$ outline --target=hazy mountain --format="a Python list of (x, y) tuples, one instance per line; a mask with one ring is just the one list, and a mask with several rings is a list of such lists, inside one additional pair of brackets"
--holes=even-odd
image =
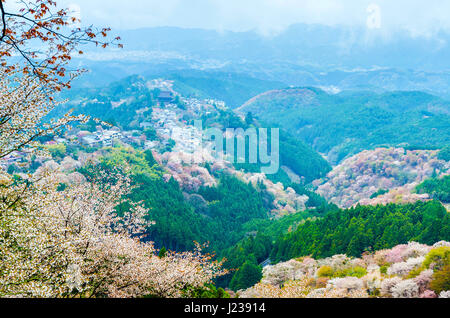
[(321, 67), (370, 68), (374, 66), (392, 68), (413, 68), (418, 70), (437, 71), (448, 68), (446, 61), (449, 56), (449, 46), (450, 34), (442, 33), (433, 38), (413, 37), (408, 33), (404, 32), (393, 33), (388, 37), (376, 30), (369, 30), (364, 28), (334, 27), (318, 25), (297, 24), (274, 36), (264, 36), (254, 32), (221, 32), (197, 29), (184, 29), (171, 27), (143, 29), (120, 32), (126, 50), (134, 51), (165, 52), (176, 53), (190, 59), (211, 59), (230, 62), (246, 61), (272, 63), (276, 61), (288, 62), (308, 66)]
[(282, 83), (286, 86), (313, 86), (329, 88), (333, 90), (366, 89), (382, 91), (397, 90), (420, 90), (450, 98), (450, 77), (447, 62), (450, 57), (450, 34), (442, 33), (433, 38), (413, 37), (409, 34), (398, 32), (387, 37), (377, 31), (345, 27), (332, 27), (317, 25), (297, 24), (278, 34), (268, 37), (255, 32), (220, 32), (208, 30), (164, 27), (123, 31), (119, 31), (125, 48), (102, 51), (88, 52), (80, 59), (74, 59), (78, 66), (83, 66), (92, 71), (78, 82), (78, 86), (100, 86), (130, 75), (141, 74), (152, 76), (160, 76), (180, 71), (219, 72), (227, 74), (242, 74), (248, 77)]

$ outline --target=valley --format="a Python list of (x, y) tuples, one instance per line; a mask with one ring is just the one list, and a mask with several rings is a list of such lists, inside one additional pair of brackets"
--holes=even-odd
[[(389, 298), (450, 298), (450, 39), (448, 16), (432, 2), (423, 7), (416, 0), (366, 4), (350, 1), (245, 1), (194, 1), (188, 5), (181, 1), (131, 1), (124, 6), (78, 0), (64, 9), (65, 1), (37, 0), (0, 2), (0, 298), (97, 299), (143, 298), (151, 303), (167, 298), (191, 299), (184, 312), (210, 311), (217, 314), (223, 306), (202, 307), (200, 299), (229, 299), (242, 307), (246, 299), (287, 298)], [(120, 26), (116, 32), (108, 26), (96, 26), (101, 21)], [(267, 309), (256, 301), (251, 309)]]
[[(131, 169), (129, 173), (137, 187), (130, 195), (133, 201), (143, 201), (150, 210), (148, 218), (155, 223), (147, 229), (148, 238), (157, 243), (159, 248), (182, 251), (192, 249), (194, 241), (209, 244), (207, 250), (227, 259), (224, 266), (237, 272), (217, 280), (218, 286), (234, 289), (246, 289), (259, 281), (262, 268), (273, 262), (308, 255), (319, 257), (342, 253), (357, 257), (370, 246), (376, 250), (415, 240), (425, 243), (435, 243), (434, 240), (450, 240), (448, 229), (448, 216), (440, 219), (436, 238), (424, 241), (420, 235), (426, 235), (427, 226), (415, 234), (405, 233), (384, 243), (381, 237), (358, 239), (359, 247), (354, 246), (355, 234), (347, 249), (327, 249), (331, 242), (311, 243), (304, 237), (295, 237), (312, 225), (319, 224), (335, 213), (355, 213), (345, 209), (357, 206), (374, 206), (369, 215), (375, 215), (387, 205), (407, 211), (417, 202), (430, 202), (437, 198), (427, 187), (417, 188), (423, 182), (448, 175), (449, 162), (439, 154), (441, 150), (410, 150), (401, 143), (395, 148), (375, 148), (349, 156), (363, 145), (359, 142), (349, 143), (352, 147), (342, 154), (348, 156), (332, 168), (315, 150), (325, 137), (317, 137), (309, 147), (306, 130), (315, 125), (305, 125), (303, 129), (282, 131), (280, 155), (282, 165), (275, 175), (266, 175), (260, 171), (261, 164), (238, 164), (226, 156), (220, 160), (215, 157), (212, 142), (205, 139), (204, 132), (210, 125), (223, 129), (230, 127), (259, 127), (270, 121), (276, 125), (284, 121), (278, 113), (271, 121), (270, 113), (274, 110), (291, 114), (317, 114), (317, 109), (323, 108), (323, 98), (332, 105), (334, 97), (321, 91), (307, 88), (276, 92), (271, 91), (253, 98), (235, 111), (228, 108), (225, 102), (209, 98), (185, 96), (178, 92), (174, 81), (162, 79), (147, 80), (143, 77), (132, 77), (98, 90), (82, 90), (72, 95), (67, 107), (75, 107), (75, 112), (91, 115), (95, 119), (44, 142), (52, 155), (52, 160), (41, 157), (34, 157), (28, 166), (38, 175), (49, 169), (60, 173), (64, 184), (68, 185), (86, 180), (88, 168), (95, 163), (109, 169), (120, 167)], [(8, 170), (19, 175), (26, 167), (28, 161), (17, 154), (4, 164)], [(373, 113), (355, 113), (360, 124), (351, 129), (360, 129)], [(426, 107), (444, 113), (447, 105), (438, 99), (428, 98), (427, 103), (434, 101), (440, 107)], [(286, 247), (289, 241), (306, 244), (306, 251), (294, 252), (293, 247)], [(346, 95), (338, 97), (341, 104), (354, 106), (354, 95), (350, 94), (346, 102)], [(366, 129), (386, 129), (393, 121), (375, 123)], [(430, 139), (435, 148), (442, 142), (448, 142), (444, 135), (439, 135), (441, 139)], [(322, 145), (320, 150), (330, 149), (329, 156), (338, 145)], [(340, 221), (340, 235), (344, 235), (345, 221)], [(268, 99), (282, 101), (278, 109)], [(316, 251), (307, 249), (319, 244), (320, 248)], [(337, 121), (336, 115), (323, 118)], [(378, 235), (391, 231), (384, 227)], [(383, 98), (377, 96), (377, 103), (384, 103)], [(204, 127), (195, 126), (195, 121), (200, 121)], [(293, 123), (304, 117), (286, 122)], [(419, 204), (418, 211), (425, 212)], [(246, 275), (256, 275), (250, 280)], [(22, 161), (22, 167), (14, 163)], [(288, 104), (295, 108), (285, 109)]]

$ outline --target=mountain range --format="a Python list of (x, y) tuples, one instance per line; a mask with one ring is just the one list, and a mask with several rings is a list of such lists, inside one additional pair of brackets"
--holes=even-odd
[(450, 96), (449, 75), (446, 63), (450, 55), (450, 35), (442, 32), (434, 38), (415, 37), (405, 32), (395, 32), (388, 37), (375, 30), (360, 28), (336, 27), (317, 25), (296, 24), (275, 35), (265, 36), (255, 32), (221, 32), (208, 30), (165, 27), (120, 31), (116, 32), (122, 37), (123, 49), (112, 49), (102, 52), (87, 52), (73, 61), (78, 66), (83, 66), (92, 71), (77, 84), (82, 86), (102, 85), (129, 75), (139, 74), (154, 77), (166, 77), (174, 72), (195, 70), (211, 78), (210, 73), (219, 74), (223, 77), (236, 74), (267, 81), (281, 83), (285, 86), (310, 86), (323, 87), (332, 91), (369, 89), (376, 91), (405, 90), (419, 90), (445, 97)]

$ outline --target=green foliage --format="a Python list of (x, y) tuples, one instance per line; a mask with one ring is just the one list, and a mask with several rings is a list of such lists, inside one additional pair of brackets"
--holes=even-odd
[(163, 174), (163, 170), (159, 166), (155, 166), (156, 162), (153, 157), (150, 151), (142, 152), (144, 151), (138, 151), (132, 148), (117, 147), (111, 149), (108, 155), (107, 155), (100, 159), (104, 166), (111, 167), (129, 167), (131, 174), (135, 176), (138, 175), (145, 175), (153, 179), (157, 179), (161, 178)]
[(168, 141), (168, 143), (165, 148), (162, 152), (164, 153), (165, 152), (171, 152), (175, 146), (176, 144), (176, 142), (172, 139), (170, 138)]
[(293, 258), (310, 255), (320, 258), (328, 257), (337, 254), (346, 254), (350, 256), (358, 257), (369, 247), (376, 250), (389, 248), (412, 241), (416, 241), (431, 245), (438, 241), (450, 239), (450, 218), (444, 207), (439, 202), (433, 201), (431, 202), (419, 202), (415, 204), (401, 205), (392, 204), (385, 206), (360, 206), (347, 210), (331, 212), (322, 218), (315, 221), (307, 221), (303, 224), (299, 225), (296, 231), (280, 237), (275, 244), (270, 257), (274, 261), (285, 261)]
[(450, 161), (450, 146), (446, 146), (448, 147), (444, 147), (438, 154), (438, 159), (446, 161)]
[(144, 133), (147, 139), (151, 141), (157, 140), (158, 138), (156, 130), (152, 127), (151, 127), (144, 130)]
[(219, 115), (216, 123), (219, 123), (222, 127), (227, 128), (236, 128), (234, 129), (240, 128), (244, 128), (244, 129), (248, 128), (248, 125), (237, 115), (233, 112), (232, 111), (219, 109), (219, 111), (218, 109)]
[(60, 144), (50, 145), (46, 146), (47, 150), (49, 151), (53, 158), (61, 158), (65, 156), (67, 151), (66, 146), (65, 144), (61, 143)]
[[(420, 92), (392, 92), (380, 94), (369, 92), (343, 92), (339, 94), (331, 95), (319, 89), (313, 88), (292, 88), (261, 95), (244, 106), (239, 110), (245, 113), (250, 112), (261, 120), (273, 125), (279, 125), (310, 145), (317, 151), (321, 153), (327, 153), (330, 161), (334, 163), (339, 162), (344, 158), (364, 150), (371, 149), (381, 146), (396, 146), (403, 143), (405, 146), (440, 147), (450, 144), (450, 116), (446, 110), (449, 106), (447, 102), (431, 95)], [(430, 105), (435, 109), (429, 113)]]
[(446, 291), (450, 290), (450, 265), (446, 265), (441, 269), (433, 273), (432, 282), (431, 280), (430, 285), (431, 289), (436, 292), (438, 296), (442, 291)]
[[(275, 240), (281, 235), (286, 234), (303, 222), (307, 218), (315, 215), (316, 211), (306, 211), (276, 219), (254, 219), (242, 225), (242, 232), (248, 235), (233, 246), (218, 252), (220, 258), (225, 258), (226, 260), (224, 267), (231, 270), (240, 268), (247, 260), (255, 260), (260, 263), (268, 260)], [(231, 280), (234, 275), (230, 274), (217, 279), (217, 284), (221, 286), (229, 286)]]
[[(151, 116), (153, 106), (156, 105), (156, 97), (159, 93), (155, 90), (151, 91), (147, 87), (145, 79), (139, 76), (131, 76), (113, 83), (105, 87), (92, 89), (83, 88), (70, 90), (66, 91), (62, 97), (70, 100), (65, 105), (55, 110), (51, 115), (58, 116), (65, 114), (69, 109), (74, 109), (74, 114), (83, 114), (108, 121), (107, 119), (114, 119), (112, 123), (128, 129), (131, 123), (136, 119), (144, 121)], [(90, 123), (89, 131), (95, 130), (95, 123)], [(140, 114), (137, 111), (144, 109), (148, 106), (149, 110)]]
[(444, 247), (440, 247), (432, 249), (427, 255), (423, 263), (423, 267), (428, 268), (432, 265), (433, 265), (433, 269), (440, 269), (446, 266), (450, 266), (450, 247), (446, 246), (442, 246)]
[(356, 266), (354, 267), (352, 267), (341, 270), (339, 270), (333, 273), (333, 277), (337, 277), (341, 278), (348, 277), (356, 277), (360, 278), (366, 275), (367, 275), (367, 271), (364, 267)]
[(186, 110), (186, 106), (184, 102), (183, 103), (178, 95), (177, 95), (174, 100), (173, 103), (174, 104), (179, 108), (183, 110)]
[(149, 150), (145, 150), (144, 153), (145, 159), (148, 165), (149, 166), (153, 168), (159, 167), (157, 162), (154, 158), (152, 152)]
[[(219, 180), (219, 184), (216, 189), (205, 187), (200, 188), (198, 193), (205, 196), (205, 198), (208, 202), (210, 213), (210, 217), (214, 219), (221, 233), (224, 233), (224, 237), (227, 236), (227, 239), (236, 242), (242, 237), (239, 232), (243, 224), (253, 219), (263, 219), (268, 217), (268, 210), (264, 205), (261, 192), (260, 194), (251, 184), (247, 184), (232, 176), (222, 175)], [(218, 245), (224, 245), (217, 242)]]
[[(247, 184), (232, 176), (224, 175), (220, 177), (218, 186), (214, 188), (204, 187), (199, 190), (199, 197), (203, 196), (207, 202), (207, 215), (196, 211), (193, 205), (186, 200), (177, 182), (173, 178), (167, 182), (163, 179), (164, 170), (157, 163), (153, 157), (151, 151), (138, 151), (131, 148), (110, 148), (108, 154), (101, 158), (101, 164), (106, 170), (118, 167), (127, 167), (135, 187), (129, 196), (134, 202), (143, 202), (144, 206), (150, 210), (148, 218), (156, 223), (147, 229), (148, 239), (156, 242), (161, 247), (177, 251), (194, 249), (194, 242), (204, 243), (209, 242), (209, 251), (221, 251), (237, 243), (244, 235), (243, 224), (252, 220), (268, 218), (268, 210), (263, 201), (263, 194), (257, 191), (251, 184)], [(126, 208), (119, 206), (118, 210)]]
[(248, 112), (245, 118), (245, 121), (247, 125), (249, 125), (253, 124), (254, 120), (253, 115), (251, 112)]
[(97, 127), (98, 123), (92, 119), (91, 119), (86, 122), (86, 123), (78, 125), (78, 128), (81, 130), (83, 130), (91, 132), (95, 132)]
[[(269, 257), (272, 246), (272, 240), (269, 236), (259, 233), (255, 236), (252, 235), (243, 239), (235, 245), (221, 252), (220, 256), (225, 258), (226, 260), (224, 267), (230, 270), (241, 268), (245, 262), (250, 261), (257, 263), (261, 263)], [(236, 274), (230, 274), (220, 278), (217, 281), (220, 286), (228, 286), (231, 280)]]
[(8, 166), (7, 171), (8, 174), (13, 175), (15, 173), (20, 171), (20, 169), (18, 169), (18, 167), (14, 164), (12, 164)]
[(334, 210), (338, 210), (337, 206), (333, 204), (328, 202), (325, 198), (316, 193), (312, 191), (310, 191), (304, 187), (298, 184), (290, 184), (290, 187), (294, 189), (297, 194), (301, 195), (305, 195), (309, 197), (308, 201), (306, 203), (306, 207), (309, 208), (316, 208), (316, 211), (321, 214), (324, 214)]
[(159, 252), (158, 255), (159, 258), (164, 258), (166, 256), (167, 252), (166, 248), (164, 247), (162, 247)]
[(257, 234), (269, 237), (273, 242), (280, 236), (296, 230), (297, 227), (302, 224), (307, 220), (320, 216), (319, 212), (315, 210), (305, 210), (307, 211), (299, 212), (293, 214), (274, 219), (258, 219), (252, 220), (243, 225), (243, 228), (246, 233), (259, 233)]
[(450, 247), (446, 246), (441, 247), (433, 248), (426, 256), (424, 261), (421, 266), (414, 269), (409, 273), (408, 278), (414, 278), (418, 276), (424, 270), (432, 268), (435, 272), (441, 270), (445, 267), (450, 265)]
[(325, 266), (320, 267), (317, 272), (317, 276), (320, 277), (325, 277), (330, 278), (332, 277), (334, 272), (331, 266), (323, 265)]
[(300, 176), (304, 178), (304, 183), (307, 184), (317, 179), (324, 177), (331, 169), (330, 164), (321, 156), (304, 143), (297, 138), (295, 138), (286, 131), (284, 130), (280, 130), (280, 157), (281, 165), (287, 166)]
[(258, 266), (255, 260), (247, 260), (239, 269), (233, 277), (230, 284), (230, 288), (235, 291), (246, 289), (253, 286), (257, 283), (262, 279), (262, 267)]
[(210, 298), (219, 299), (226, 298), (230, 298), (230, 295), (222, 288), (217, 288), (213, 285), (206, 285), (205, 287), (201, 289), (191, 290), (189, 294), (191, 298), (201, 298), (205, 299)]
[[(128, 167), (134, 188), (129, 195), (130, 199), (136, 202), (143, 202), (144, 207), (148, 208), (150, 211), (148, 219), (156, 223), (147, 229), (147, 239), (157, 242), (159, 247), (165, 246), (168, 249), (177, 251), (182, 250), (192, 250), (195, 246), (194, 242), (197, 241), (202, 243), (206, 242), (211, 238), (206, 234), (215, 232), (215, 230), (208, 220), (197, 214), (191, 206), (186, 202), (177, 182), (172, 179), (166, 183), (162, 176), (164, 172), (162, 168), (157, 164), (150, 151), (143, 152), (135, 150), (131, 148), (112, 148), (107, 155), (102, 158), (100, 166), (106, 171), (120, 167)], [(119, 213), (128, 207), (120, 205), (117, 209)], [(82, 169), (81, 172), (85, 174), (89, 173), (88, 169)]]
[(383, 195), (389, 192), (389, 190), (385, 189), (380, 189), (374, 193), (370, 196), (370, 199), (373, 199)]
[(60, 183), (57, 188), (57, 192), (58, 190), (59, 192), (63, 191), (67, 188), (67, 184), (63, 183)]
[(131, 199), (136, 202), (143, 201), (145, 207), (150, 209), (149, 219), (156, 222), (147, 229), (148, 238), (169, 249), (177, 251), (184, 250), (189, 250), (194, 248), (194, 240), (204, 244), (212, 239), (211, 234), (215, 232), (215, 227), (209, 220), (198, 214), (194, 210), (185, 200), (177, 182), (172, 179), (166, 182), (161, 178), (153, 178), (145, 174), (137, 174), (133, 178), (136, 187), (130, 195)]
[[(296, 174), (302, 178), (301, 182), (307, 184), (317, 179), (324, 177), (331, 169), (331, 167), (325, 159), (303, 142), (289, 134), (287, 131), (280, 129), (279, 144), (279, 154), (280, 166), (287, 166)], [(268, 175), (269, 179), (275, 182), (281, 182), (287, 185), (292, 182), (291, 181), (288, 175), (281, 168), (275, 175)], [(256, 164), (235, 164), (236, 169), (243, 169), (249, 172), (260, 172), (263, 164), (259, 162)], [(271, 130), (268, 128), (268, 140), (270, 145), (271, 135)], [(250, 162), (247, 154), (246, 162)], [(246, 127), (244, 125), (239, 127)]]
[(325, 265), (321, 267), (320, 267), (317, 273), (318, 277), (335, 278), (342, 278), (351, 276), (352, 277), (356, 277), (360, 278), (366, 275), (367, 274), (367, 270), (365, 268), (358, 266), (346, 268), (339, 270), (335, 270), (330, 266)]
[(204, 288), (199, 288), (195, 289), (190, 287), (186, 288), (184, 292), (186, 296), (190, 298), (199, 299), (223, 299), (230, 298), (230, 295), (221, 288), (217, 288), (213, 285), (212, 284), (208, 284), (203, 287)]
[[(280, 129), (279, 142), (279, 154), (280, 166), (287, 166), (295, 173), (303, 178), (302, 183), (309, 183), (317, 179), (324, 177), (331, 169), (329, 163), (309, 146), (283, 129)], [(244, 130), (250, 127), (250, 124), (242, 120), (240, 117), (230, 110), (219, 110), (210, 114), (203, 114), (201, 118), (204, 127), (215, 127), (219, 126), (225, 129), (231, 128), (236, 129), (242, 128)], [(259, 142), (255, 145), (251, 145), (246, 140), (246, 164), (235, 163), (236, 169), (243, 169), (249, 172), (261, 172), (261, 167), (267, 165), (260, 162), (250, 164), (248, 150), (253, 146), (259, 150)], [(267, 128), (268, 150), (270, 152), (272, 128), (278, 128), (276, 126), (262, 123), (254, 123), (259, 140), (259, 127)], [(287, 184), (291, 181), (285, 172), (281, 169), (274, 175), (268, 175), (268, 178), (276, 182), (283, 182)], [(235, 141), (235, 162), (237, 162), (237, 144)], [(224, 150), (226, 150), (226, 140), (224, 140)]]
[(416, 187), (416, 193), (426, 193), (430, 195), (434, 199), (441, 201), (445, 203), (450, 203), (450, 176), (445, 176), (441, 178), (434, 178), (428, 179)]

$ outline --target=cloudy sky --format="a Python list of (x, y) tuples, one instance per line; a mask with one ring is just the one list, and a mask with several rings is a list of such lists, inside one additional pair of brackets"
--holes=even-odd
[(108, 25), (117, 29), (132, 29), (144, 27), (165, 26), (172, 26), (241, 31), (255, 29), (262, 33), (269, 34), (279, 31), (294, 23), (316, 23), (330, 25), (348, 25), (363, 26), (388, 32), (398, 29), (404, 29), (409, 30), (413, 36), (430, 36), (443, 29), (450, 32), (450, 1), (446, 0), (295, 0), (126, 0), (60, 0), (64, 5), (69, 6), (80, 13), (84, 23), (94, 23), (98, 25)]

